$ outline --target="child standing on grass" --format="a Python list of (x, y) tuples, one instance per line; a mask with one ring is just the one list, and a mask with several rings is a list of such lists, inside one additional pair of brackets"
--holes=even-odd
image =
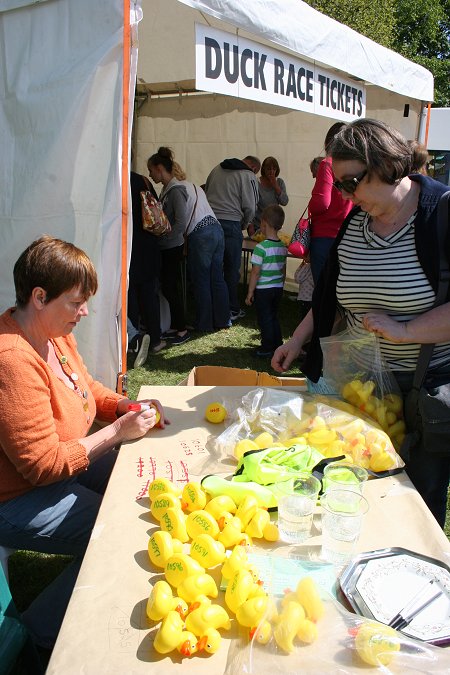
[(276, 348), (282, 344), (282, 336), (278, 316), (278, 309), (283, 292), (286, 270), (287, 249), (283, 242), (279, 239), (278, 234), (284, 223), (285, 216), (283, 208), (277, 204), (273, 204), (264, 209), (261, 216), (261, 231), (266, 238), (257, 244), (251, 258), (252, 268), (249, 281), (247, 296), (245, 302), (249, 306), (255, 304), (258, 324), (261, 332), (261, 345), (255, 352), (256, 357), (271, 358)]

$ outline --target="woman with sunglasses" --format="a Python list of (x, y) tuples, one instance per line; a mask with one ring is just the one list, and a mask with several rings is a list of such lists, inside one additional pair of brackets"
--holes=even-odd
[(337, 122), (330, 127), (325, 137), (324, 146), (326, 157), (320, 162), (308, 206), (308, 213), (310, 218), (311, 228), (310, 258), (311, 270), (314, 282), (316, 283), (327, 258), (330, 249), (342, 225), (352, 206), (351, 202), (334, 186), (334, 178), (329, 150), (334, 137), (345, 124), (342, 122)]
[[(449, 188), (425, 175), (410, 173), (415, 161), (414, 150), (400, 133), (378, 120), (362, 119), (345, 126), (333, 139), (329, 152), (335, 177), (335, 187), (353, 202), (354, 207), (344, 222), (331, 251), (314, 293), (312, 309), (299, 325), (290, 340), (276, 350), (271, 364), (277, 372), (285, 372), (302, 351), (302, 345), (311, 340), (302, 371), (315, 383), (321, 375), (323, 360), (319, 337), (331, 335), (337, 314), (344, 314), (349, 331), (357, 338), (367, 330), (379, 335), (381, 353), (394, 373), (402, 391), (406, 394), (411, 388), (421, 344), (435, 344), (426, 379), (426, 388), (438, 388), (450, 409), (450, 301), (434, 309), (440, 267), (437, 233), (438, 206), (440, 198)], [(450, 454), (446, 457), (430, 454), (421, 440), (405, 459), (408, 474), (440, 525), (444, 526), (450, 471)], [(446, 236), (446, 255), (450, 260), (450, 236)]]

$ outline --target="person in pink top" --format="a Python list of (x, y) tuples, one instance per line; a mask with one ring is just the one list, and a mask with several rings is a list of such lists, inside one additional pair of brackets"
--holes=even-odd
[(342, 224), (352, 207), (351, 201), (343, 198), (341, 192), (333, 185), (334, 177), (331, 164), (331, 159), (328, 155), (328, 150), (334, 137), (343, 126), (344, 122), (338, 122), (331, 126), (325, 137), (324, 148), (327, 155), (320, 163), (308, 208), (311, 224), (310, 260), (312, 276), (316, 284), (331, 246)]

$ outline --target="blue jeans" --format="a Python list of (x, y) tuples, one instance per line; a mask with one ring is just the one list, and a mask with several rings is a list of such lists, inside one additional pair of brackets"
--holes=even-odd
[(45, 553), (64, 554), (74, 556), (72, 563), (48, 586), (40, 594), (23, 614), (23, 618), (37, 644), (46, 648), (52, 648), (58, 633), (79, 572), (83, 556), (87, 547), (109, 477), (117, 456), (117, 451), (112, 450), (90, 465), (86, 471), (74, 477), (44, 486), (37, 487), (18, 497), (0, 503), (0, 544), (7, 547), (29, 550)]
[(217, 328), (228, 327), (230, 314), (228, 291), (223, 272), (224, 244), (224, 235), (220, 224), (216, 221), (191, 233), (188, 238), (187, 249), (187, 258), (188, 272), (195, 304), (195, 328), (201, 331), (210, 332)]
[(316, 284), (326, 261), (330, 249), (335, 239), (332, 237), (312, 237), (310, 244), (310, 257), (311, 271), (315, 285)]
[(225, 247), (223, 263), (223, 271), (226, 284), (228, 288), (229, 298), (230, 310), (234, 312), (239, 312), (240, 308), (238, 293), (238, 287), (240, 279), (240, 270), (241, 264), (243, 235), (240, 222), (227, 220), (219, 220), (225, 236)]
[(254, 301), (257, 315), (257, 319), (261, 334), (261, 352), (273, 352), (276, 348), (282, 344), (282, 335), (278, 317), (278, 309), (283, 293), (283, 288), (268, 288), (262, 289), (256, 288), (255, 291)]

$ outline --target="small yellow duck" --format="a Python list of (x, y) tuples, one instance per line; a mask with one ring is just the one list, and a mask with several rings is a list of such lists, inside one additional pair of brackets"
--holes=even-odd
[(203, 573), (187, 576), (177, 588), (178, 595), (187, 602), (192, 604), (197, 600), (198, 596), (208, 596), (214, 598), (219, 594), (215, 580), (209, 574)]
[(184, 630), (184, 624), (183, 620), (178, 612), (171, 610), (163, 620), (156, 634), (154, 641), (154, 647), (159, 654), (166, 654), (176, 649), (183, 642), (182, 634)]
[(182, 542), (177, 539), (172, 537), (167, 531), (157, 530), (150, 538), (148, 544), (148, 552), (150, 560), (157, 568), (164, 568), (168, 559), (169, 558), (176, 553), (181, 553), (183, 548)]
[(174, 597), (171, 586), (165, 580), (158, 580), (153, 587), (147, 602), (146, 612), (149, 619), (153, 621), (160, 621), (167, 615), (169, 611), (174, 610), (178, 612), (183, 619), (188, 610), (188, 603), (179, 597)]
[(222, 638), (218, 630), (210, 626), (206, 631), (206, 633), (200, 637), (197, 643), (197, 651), (204, 651), (209, 654), (213, 654), (217, 652), (220, 647), (221, 642)]
[(204, 597), (199, 600), (190, 607), (185, 620), (186, 624), (186, 629), (192, 632), (199, 637), (207, 635), (209, 628), (217, 629), (222, 628), (228, 631), (232, 625), (228, 614), (224, 608), (217, 604), (213, 604), (208, 598)]

